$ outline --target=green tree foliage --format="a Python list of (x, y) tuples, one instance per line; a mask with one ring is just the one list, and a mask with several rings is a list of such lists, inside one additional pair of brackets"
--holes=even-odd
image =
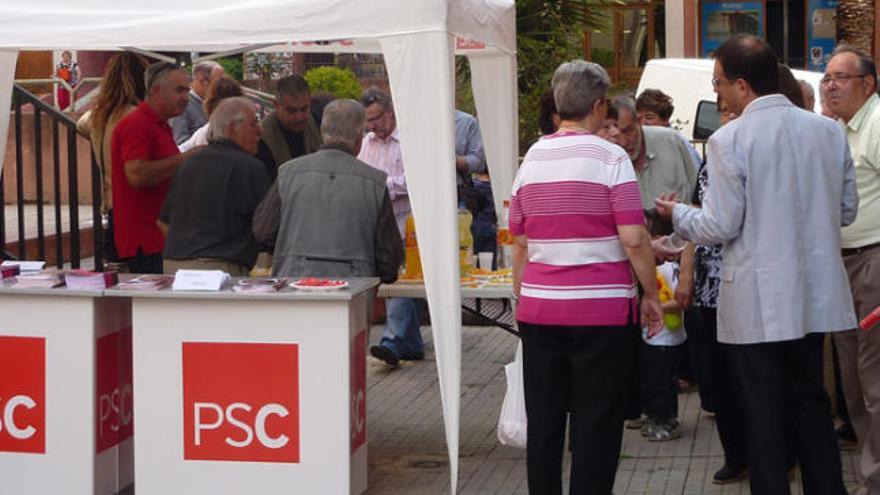
[(539, 99), (543, 93), (549, 90), (553, 73), (558, 65), (564, 62), (583, 57), (583, 31), (590, 29), (609, 29), (610, 17), (602, 7), (604, 3), (594, 0), (516, 0), (517, 22), (519, 113), (519, 143), (522, 154), (539, 135), (537, 120)]
[(241, 56), (232, 56), (221, 58), (216, 60), (224, 69), (226, 75), (240, 82), (243, 81), (243, 65)]
[(304, 76), (312, 92), (327, 91), (339, 98), (350, 98), (356, 100), (360, 98), (362, 91), (361, 85), (353, 72), (347, 69), (329, 66), (324, 66), (311, 69), (306, 72)]

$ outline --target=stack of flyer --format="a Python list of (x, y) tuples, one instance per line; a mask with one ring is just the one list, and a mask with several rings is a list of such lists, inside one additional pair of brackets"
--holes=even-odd
[(128, 290), (153, 291), (161, 290), (170, 286), (173, 282), (175, 276), (167, 275), (142, 275), (135, 278), (117, 284), (119, 289)]
[(64, 285), (64, 278), (62, 274), (55, 271), (43, 271), (45, 272), (31, 273), (25, 273), (21, 274), (16, 277), (16, 286), (22, 288), (52, 288)]
[(97, 272), (77, 269), (68, 271), (64, 274), (67, 287), (71, 289), (82, 290), (99, 290), (116, 285), (118, 281), (118, 276), (115, 271)]
[(0, 263), (0, 267), (4, 268), (11, 267), (17, 267), (22, 273), (33, 272), (31, 273), (43, 271), (46, 263), (45, 261), (23, 261), (7, 260)]
[(265, 293), (278, 292), (288, 284), (288, 278), (246, 278), (237, 282), (237, 284), (233, 287), (233, 291), (237, 292), (254, 293)]
[(16, 276), (20, 274), (20, 267), (17, 265), (10, 265), (8, 266), (0, 266), (0, 280), (4, 279), (8, 279)]

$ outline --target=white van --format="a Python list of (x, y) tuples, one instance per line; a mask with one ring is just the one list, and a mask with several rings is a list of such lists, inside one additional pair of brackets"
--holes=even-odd
[[(711, 82), (713, 75), (714, 61), (710, 59), (655, 59), (647, 62), (641, 77), (636, 94), (640, 94), (644, 90), (650, 88), (661, 90), (673, 99), (674, 111), (670, 120), (673, 126), (690, 139), (695, 140), (704, 140), (720, 126), (715, 95)], [(813, 86), (816, 97), (815, 111), (819, 112), (821, 108), (819, 101), (819, 81), (823, 77), (823, 73), (799, 70), (792, 70), (794, 77), (808, 82)]]

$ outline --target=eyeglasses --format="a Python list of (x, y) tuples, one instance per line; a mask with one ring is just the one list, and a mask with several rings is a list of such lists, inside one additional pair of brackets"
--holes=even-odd
[(713, 77), (711, 81), (713, 87), (717, 87), (721, 85), (722, 83), (727, 84), (731, 84), (734, 82), (728, 80), (716, 78), (717, 77)]
[(867, 74), (855, 74), (851, 75), (841, 74), (836, 74), (832, 75), (825, 75), (820, 81), (821, 86), (827, 86), (833, 83), (837, 84), (841, 84), (843, 81), (858, 78), (860, 79), (866, 77)]
[(158, 80), (163, 75), (168, 72), (181, 68), (176, 64), (169, 62), (157, 62), (147, 68), (146, 75), (146, 88), (148, 92), (154, 82)]

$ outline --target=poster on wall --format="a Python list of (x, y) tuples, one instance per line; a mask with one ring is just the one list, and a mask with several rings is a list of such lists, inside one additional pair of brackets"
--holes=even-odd
[(839, 0), (809, 0), (807, 6), (807, 66), (809, 70), (824, 71), (836, 43), (836, 12)]
[(764, 38), (764, 8), (762, 2), (713, 2), (703, 1), (701, 8), (701, 56), (706, 57), (711, 57), (715, 49), (728, 38), (736, 34), (751, 34)]

